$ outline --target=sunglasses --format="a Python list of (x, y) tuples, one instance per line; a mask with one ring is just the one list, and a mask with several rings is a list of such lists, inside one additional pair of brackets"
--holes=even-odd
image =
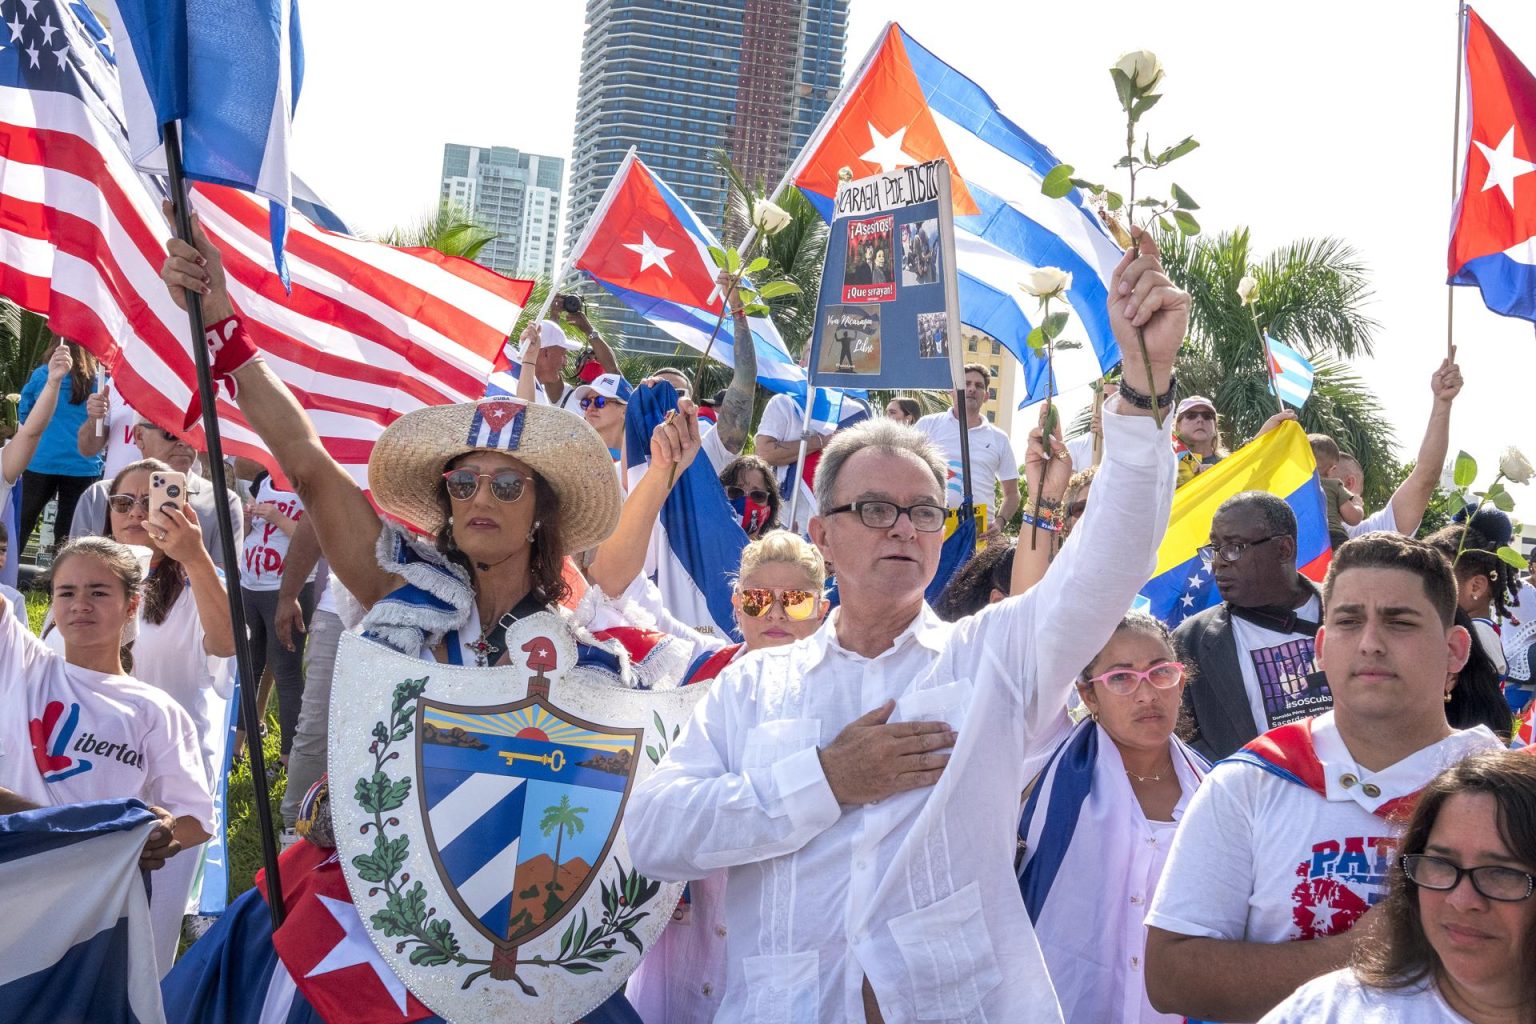
[(454, 500), (469, 501), (479, 490), (481, 481), (487, 479), (491, 480), (491, 495), (502, 503), (514, 503), (523, 496), (527, 488), (527, 478), (516, 470), (504, 469), (493, 474), (479, 473), (464, 468), (445, 471), (443, 478), (448, 495)]
[(819, 594), (815, 591), (792, 589), (768, 588), (745, 588), (737, 593), (737, 606), (743, 614), (753, 618), (759, 618), (767, 614), (776, 602), (782, 607), (787, 617), (795, 621), (805, 621), (816, 613), (819, 602)]
[(147, 514), (150, 509), (150, 499), (148, 495), (140, 497), (127, 494), (118, 494), (109, 496), (108, 503), (112, 511), (122, 514), (130, 514), (136, 505)]
[(767, 505), (770, 500), (770, 495), (766, 490), (756, 489), (744, 489), (738, 486), (730, 485), (725, 488), (727, 497), (731, 501), (736, 501), (745, 496), (758, 505)]
[(139, 425), (145, 428), (155, 430), (170, 442), (190, 445), (190, 443), (177, 434), (164, 428), (154, 424), (145, 422)]
[(1137, 690), (1143, 681), (1149, 682), (1157, 689), (1172, 689), (1182, 681), (1185, 671), (1184, 664), (1170, 661), (1156, 664), (1144, 671), (1125, 669), (1116, 669), (1088, 679), (1089, 683), (1103, 685), (1110, 693), (1120, 696), (1129, 696)]
[(625, 404), (615, 398), (600, 395), (596, 396), (588, 396), (581, 398), (579, 404), (581, 409), (584, 411), (590, 408), (594, 407), (600, 410), (606, 407), (610, 403), (621, 406)]
[(1217, 418), (1216, 414), (1208, 410), (1200, 409), (1187, 411), (1181, 418), (1200, 419), (1209, 420), (1214, 422)]

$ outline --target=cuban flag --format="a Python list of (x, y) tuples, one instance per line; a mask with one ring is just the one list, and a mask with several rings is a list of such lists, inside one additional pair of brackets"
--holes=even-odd
[(526, 404), (521, 400), (509, 397), (493, 396), (479, 402), (472, 417), (466, 440), (470, 448), (500, 450), (514, 452), (518, 450), (525, 417)]
[(1230, 496), (1255, 489), (1283, 497), (1296, 515), (1298, 526), (1296, 566), (1302, 575), (1321, 583), (1332, 556), (1324, 500), (1308, 438), (1299, 425), (1289, 421), (1255, 439), (1176, 491), (1166, 534), (1160, 546), (1154, 576), (1142, 590), (1136, 605), (1173, 628), (1189, 616), (1220, 602), (1211, 564), (1199, 551), (1209, 543), (1210, 528), (1216, 509)]
[[(731, 600), (732, 588), (729, 575), (737, 570), (748, 538), (707, 457), (699, 456), (681, 473), (665, 502), (647, 554), (646, 570), (653, 578), (669, 612), (680, 621), (704, 632), (740, 641)], [(638, 388), (626, 409), (625, 428), (626, 477), (631, 489), (648, 470), (647, 458), (652, 431), (676, 405), (676, 390), (666, 381)]]
[[(626, 306), (683, 344), (733, 368), (734, 318), (727, 314), (712, 345), (710, 341), (724, 305), (716, 282), (717, 269), (707, 250), (719, 242), (675, 192), (636, 157), (633, 148), (625, 156), (570, 256), (573, 267), (584, 272)], [(804, 393), (805, 372), (790, 355), (773, 322), (765, 317), (749, 318), (757, 364), (757, 384), (773, 392)]]
[(1303, 406), (1312, 392), (1315, 375), (1314, 367), (1301, 353), (1271, 336), (1266, 335), (1270, 372), (1272, 382), (1270, 392), (1277, 395), (1285, 402), (1299, 409)]
[(1462, 173), (1453, 211), (1448, 270), (1450, 284), (1478, 286), (1489, 309), (1502, 315), (1536, 320), (1536, 172), (1536, 77), (1470, 8), (1466, 8), (1464, 76), (1466, 103)]
[(180, 122), (183, 171), (188, 179), (226, 185), (269, 199), (269, 226), (274, 258), (285, 286), (289, 283), (283, 251), (293, 193), (288, 154), (291, 116), (299, 96), (303, 73), (303, 53), (296, 0), (106, 0), (113, 31), (133, 163), (145, 173), (168, 173), (161, 126), (172, 121)]
[(999, 340), (1023, 365), (1027, 390), (1021, 406), (1044, 400), (1050, 387), (1045, 360), (1025, 342), (1038, 317), (1037, 301), (1021, 292), (1018, 283), (1032, 269), (1052, 265), (1073, 273), (1073, 287), (1065, 296), (1078, 322), (1066, 335), (1086, 342), (1083, 349), (1057, 353), (1056, 392), (1092, 381), (1121, 361), (1108, 319), (1107, 284), (1122, 252), (1076, 191), (1062, 199), (1049, 199), (1040, 192), (1043, 177), (1060, 162), (1045, 146), (1007, 118), (982, 88), (928, 51), (893, 22), (859, 70), (849, 79), (833, 109), (788, 175), (830, 220), (841, 168), (849, 168), (855, 180), (940, 158), (951, 164), (961, 321)]
[[(818, 387), (813, 389), (807, 429), (825, 436), (871, 418), (872, 412), (867, 400), (867, 391)], [(811, 517), (815, 514), (814, 482), (822, 451), (818, 450), (806, 454), (798, 482), (793, 479), (796, 466), (792, 463), (782, 468), (778, 481), (784, 508), (780, 521), (788, 528), (803, 534)], [(792, 396), (801, 414), (805, 412), (805, 399), (802, 393)], [(795, 510), (793, 522), (788, 521), (792, 504)]]
[(53, 1024), (60, 1021), (88, 1021), (94, 1024), (153, 1024), (164, 1021), (150, 919), (146, 874), (137, 867), (140, 853), (158, 819), (138, 800), (92, 802), (0, 815), (0, 893), (4, 893), (5, 914), (0, 920), (0, 1016), (9, 1024)]

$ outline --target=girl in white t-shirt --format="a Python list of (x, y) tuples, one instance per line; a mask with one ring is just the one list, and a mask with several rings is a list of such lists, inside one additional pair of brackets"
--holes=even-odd
[(1536, 883), (1536, 757), (1524, 751), (1495, 751), (1471, 756), (1438, 774), (1421, 794), (1390, 871), (1389, 893), (1376, 913), (1383, 919), (1369, 942), (1360, 948), (1354, 966), (1312, 980), (1263, 1018), (1262, 1024), (1432, 1024), (1532, 1024), (1536, 1017)]
[[(53, 611), (65, 651), (57, 652), (27, 631), (23, 611), (0, 601), (0, 786), (41, 807), (108, 799), (136, 799), (165, 810), (174, 821), (172, 833), (181, 850), (168, 864), (196, 857), (187, 851), (209, 838), (213, 819), (212, 798), (192, 719), (169, 694), (130, 675), (121, 643), (123, 629), (139, 605), (142, 576), (137, 557), (126, 547), (103, 537), (77, 538), (60, 550), (52, 569)], [(153, 891), (162, 892), (162, 872)]]

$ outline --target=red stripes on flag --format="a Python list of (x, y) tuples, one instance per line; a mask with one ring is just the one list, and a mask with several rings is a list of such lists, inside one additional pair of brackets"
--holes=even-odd
[[(394, 248), (325, 231), (291, 210), (287, 247), (292, 290), (286, 293), (272, 266), (266, 203), (248, 194), (217, 186), (197, 185), (193, 201), (206, 230), (222, 251), (232, 298), (269, 366), (294, 390), (329, 452), (366, 486), (366, 460), (381, 429), (412, 408), (478, 399), (491, 372), (506, 365), (503, 345), (532, 289), (532, 281), (509, 279), (471, 262), (427, 250)], [(125, 400), (144, 417), (178, 430), (197, 390), (186, 316), (172, 301), (158, 278), (170, 231), (160, 214), (160, 194), (131, 169), (117, 125), (68, 93), (0, 87), (0, 295), (47, 317), (52, 330), (85, 346), (103, 360)], [(239, 412), (222, 393), (217, 405), (227, 453), (249, 456), (277, 469)], [(200, 423), (185, 432), (202, 447)]]

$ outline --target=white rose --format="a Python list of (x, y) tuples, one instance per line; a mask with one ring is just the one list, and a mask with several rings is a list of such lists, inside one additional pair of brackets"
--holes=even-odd
[(752, 209), (752, 223), (762, 234), (771, 236), (778, 233), (792, 222), (792, 216), (781, 207), (766, 199), (755, 200)]
[(1523, 484), (1530, 482), (1536, 471), (1530, 462), (1518, 449), (1511, 447), (1505, 451), (1499, 462), (1499, 471), (1506, 478), (1513, 482)]
[(1130, 78), (1141, 93), (1150, 95), (1164, 76), (1164, 69), (1156, 55), (1149, 50), (1138, 50), (1129, 52), (1121, 56), (1114, 66)]
[(1236, 289), (1237, 294), (1241, 302), (1246, 305), (1252, 302), (1257, 288), (1257, 282), (1254, 277), (1245, 275), (1240, 280)]
[(1030, 272), (1025, 281), (1020, 282), (1020, 287), (1028, 294), (1038, 297), (1056, 296), (1072, 286), (1072, 274), (1055, 267), (1041, 267)]

